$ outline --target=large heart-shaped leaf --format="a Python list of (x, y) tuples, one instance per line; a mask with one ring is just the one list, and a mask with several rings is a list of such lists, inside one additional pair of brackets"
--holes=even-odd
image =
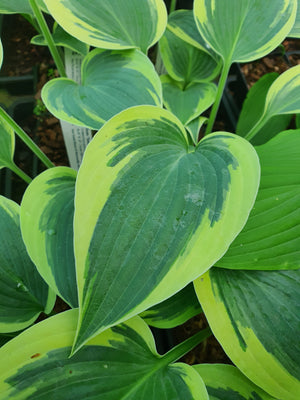
[(53, 307), (55, 299), (55, 295), (49, 291), (49, 288), (42, 279), (27, 254), (25, 246), (22, 240), (19, 221), (19, 206), (14, 202), (4, 197), (0, 196), (0, 332), (6, 333), (24, 329), (35, 321), (41, 312), (49, 313)]
[(144, 52), (158, 41), (165, 29), (167, 22), (167, 14), (165, 5), (163, 0), (132, 0), (128, 1), (120, 0), (94, 0), (88, 3), (84, 0), (44, 0), (51, 14), (63, 28), (73, 36), (90, 45), (101, 48), (110, 49), (121, 49), (138, 48)]
[(196, 23), (201, 35), (207, 42), (224, 60), (228, 66), (233, 62), (246, 62), (260, 58), (269, 53), (280, 44), (290, 31), (294, 23), (297, 9), (297, 0), (272, 0), (272, 2), (267, 2), (264, 0), (224, 0), (220, 1), (202, 0), (194, 0), (194, 12)]
[(271, 395), (279, 399), (292, 400), (297, 399), (300, 391), (300, 363), (299, 330), (300, 319), (299, 298), (300, 270), (292, 271), (233, 271), (224, 269), (214, 268), (195, 281), (195, 289), (212, 331), (228, 355), (237, 367), (252, 381)]
[[(29, 0), (0, 0), (0, 13), (3, 14), (12, 14), (16, 13), (21, 14), (32, 14), (33, 12), (29, 3)], [(47, 9), (45, 5), (43, 0), (36, 0), (39, 7), (44, 11), (48, 10)]]
[(35, 264), (39, 272), (43, 278), (53, 290), (69, 304), (73, 307), (78, 306), (73, 239), (74, 196), (75, 186), (76, 172), (70, 168), (64, 167), (58, 167), (49, 169), (38, 176), (28, 187), (24, 195), (21, 206), (21, 226), (23, 238), (27, 248), (28, 253)]
[(133, 400), (155, 400), (159, 399), (168, 400), (178, 399), (191, 400), (208, 400), (206, 388), (199, 374), (190, 366), (180, 363), (170, 364), (177, 359), (167, 352), (167, 356), (159, 356), (156, 351), (153, 337), (149, 328), (138, 316), (101, 334), (88, 343), (78, 354), (69, 359), (72, 341), (76, 328), (77, 310), (71, 310), (55, 316), (36, 325), (12, 340), (0, 349), (0, 390), (3, 399), (8, 398), (13, 400), (29, 398), (64, 400), (68, 399), (79, 400), (85, 399), (118, 400), (122, 399)]
[(167, 29), (164, 34), (159, 43), (159, 47), (165, 68), (170, 76), (174, 79), (179, 81), (183, 81), (185, 85), (186, 85), (192, 82), (197, 82), (211, 80), (215, 78), (219, 72), (221, 67), (220, 62), (218, 62), (207, 52), (199, 49), (186, 42), (177, 36), (170, 30)]
[(191, 282), (190, 284), (170, 298), (143, 312), (139, 315), (150, 325), (158, 328), (169, 329), (181, 325), (191, 318), (202, 312), (198, 299), (196, 296), (193, 284)]
[(199, 373), (205, 384), (209, 395), (209, 400), (275, 400), (275, 398), (269, 395), (249, 380), (234, 366), (222, 364), (199, 364), (192, 367)]
[(107, 51), (96, 49), (87, 55), (82, 64), (82, 81), (81, 85), (67, 78), (60, 78), (49, 81), (43, 88), (42, 97), (48, 109), (58, 118), (77, 125), (82, 125), (94, 129), (98, 129), (112, 116), (129, 107), (144, 104), (161, 105), (161, 83), (152, 63), (147, 57), (138, 50), (118, 51)]
[(189, 145), (184, 127), (174, 115), (163, 109), (151, 106), (140, 106), (126, 110), (114, 117), (101, 129), (88, 146), (77, 178), (75, 199), (75, 252), (80, 309), (80, 316), (76, 345), (76, 350), (89, 338), (101, 331), (138, 313), (168, 298), (204, 272), (224, 254), (231, 242), (244, 225), (254, 201), (258, 187), (260, 170), (257, 156), (250, 143), (235, 135), (221, 132), (209, 136), (202, 140), (197, 147)]
[(178, 117), (181, 122), (186, 125), (197, 117), (212, 105), (216, 97), (217, 89), (215, 84), (208, 82), (191, 83), (186, 86), (182, 83), (174, 80), (166, 74), (161, 77), (163, 92), (163, 101), (166, 108)]
[(227, 268), (248, 269), (287, 269), (300, 267), (300, 137), (300, 130), (283, 132), (265, 144), (256, 148), (261, 164), (261, 182), (256, 201), (246, 225), (222, 259), (216, 265)]
[[(265, 75), (252, 86), (248, 93), (245, 101), (244, 101), (242, 110), (240, 114), (236, 130), (236, 133), (244, 137), (248, 134), (262, 116), (268, 91), (273, 82), (280, 76), (276, 73), (271, 73)], [(263, 144), (279, 133), (285, 130), (289, 125), (292, 116), (288, 114), (284, 114), (280, 115), (275, 115), (261, 127), (259, 131), (250, 143), (257, 145)]]

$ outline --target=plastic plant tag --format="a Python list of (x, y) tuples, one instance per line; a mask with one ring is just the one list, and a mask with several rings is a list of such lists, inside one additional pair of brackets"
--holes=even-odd
[[(81, 163), (84, 152), (87, 145), (92, 139), (92, 132), (89, 128), (77, 126), (64, 121), (60, 120), (69, 161), (70, 165), (73, 169), (78, 170)], [(69, 78), (77, 82), (77, 83), (81, 83), (81, 65), (83, 58), (83, 56), (65, 47), (65, 57), (66, 73)]]

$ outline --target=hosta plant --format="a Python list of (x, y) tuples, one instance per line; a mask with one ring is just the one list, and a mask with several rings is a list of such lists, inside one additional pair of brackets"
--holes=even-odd
[[(175, 10), (176, 0), (171, 2), (168, 16), (163, 0), (97, 0), (90, 2), (79, 0), (0, 0), (0, 13), (23, 13), (39, 30), (35, 43), (48, 44), (61, 75), (44, 86), (41, 96), (48, 109), (61, 120), (98, 130), (86, 150), (78, 172), (68, 167), (55, 167), (30, 140), (4, 110), (0, 110), (0, 168), (9, 167), (29, 183), (20, 205), (9, 199), (0, 196), (0, 325), (2, 346), (0, 350), (0, 399), (192, 399), (268, 399), (297, 400), (300, 390), (299, 324), (300, 210), (300, 134), (299, 117), (289, 126), (292, 116), (300, 112), (300, 66), (293, 67), (281, 75), (267, 75), (255, 84), (246, 98), (235, 132), (215, 131), (214, 124), (230, 68), (233, 62), (248, 62), (263, 57), (274, 49), (290, 34), (297, 36), (297, 0), (194, 0), (193, 10)], [(203, 310), (210, 326), (163, 354), (158, 354), (149, 326), (171, 329)], [(187, 352), (207, 338), (213, 333), (235, 365), (188, 365), (177, 361)], [(49, 168), (32, 180), (14, 164), (14, 131), (22, 138)], [(81, 85), (66, 77), (57, 46), (76, 49), (84, 55)], [(71, 309), (57, 314), (53, 309), (56, 297), (63, 299)], [(55, 21), (51, 35), (44, 20), (44, 13), (50, 14)], [(41, 322), (34, 323), (41, 313), (52, 314)], [(4, 56), (0, 46), (0, 63)]]

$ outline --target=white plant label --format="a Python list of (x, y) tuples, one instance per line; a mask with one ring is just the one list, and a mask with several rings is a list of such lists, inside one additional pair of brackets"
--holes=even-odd
[[(88, 128), (77, 126), (64, 121), (60, 120), (61, 125), (66, 148), (71, 168), (78, 170), (82, 161), (83, 155), (87, 144), (91, 141), (92, 137), (92, 131)], [(67, 77), (71, 79), (79, 84), (81, 83), (81, 67), (83, 56), (69, 49), (65, 48), (65, 65)]]

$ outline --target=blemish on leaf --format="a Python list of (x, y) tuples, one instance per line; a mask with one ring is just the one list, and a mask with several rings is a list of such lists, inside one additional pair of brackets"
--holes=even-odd
[(33, 359), (36, 358), (42, 355), (40, 353), (36, 353), (29, 358)]
[(72, 374), (74, 372), (71, 370), (69, 370), (69, 374)]

